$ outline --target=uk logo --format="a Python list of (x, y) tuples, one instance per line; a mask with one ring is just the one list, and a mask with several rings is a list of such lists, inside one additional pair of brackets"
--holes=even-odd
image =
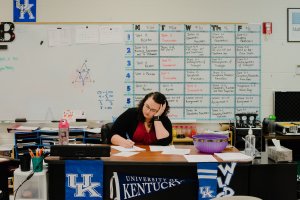
[(214, 197), (213, 193), (214, 191), (209, 188), (211, 187), (208, 186), (206, 187), (200, 187), (200, 194), (202, 194), (202, 198), (210, 198)]
[[(233, 176), (236, 163), (221, 163), (219, 164), (215, 162), (216, 163), (198, 163), (197, 166), (197, 171), (199, 183), (198, 199), (201, 200), (206, 200), (210, 199), (214, 197), (233, 196), (235, 194), (234, 190), (230, 187), (230, 183), (231, 179)], [(220, 173), (218, 174), (218, 169)]]
[(96, 200), (103, 199), (103, 161), (99, 160), (65, 160), (65, 199), (70, 200), (85, 200), (83, 199)]
[(36, 0), (22, 0), (24, 1), (19, 0), (15, 0), (14, 7), (14, 21), (17, 22), (36, 22), (36, 16), (35, 18), (36, 12)]
[(81, 177), (82, 181), (78, 181), (78, 174), (66, 174), (67, 179), (68, 183), (67, 187), (74, 189), (75, 189), (74, 197), (88, 197), (86, 196), (93, 197), (98, 197), (102, 198), (101, 194), (97, 192), (96, 188), (101, 186), (101, 183), (99, 182), (92, 182), (92, 180), (93, 174), (81, 174)]

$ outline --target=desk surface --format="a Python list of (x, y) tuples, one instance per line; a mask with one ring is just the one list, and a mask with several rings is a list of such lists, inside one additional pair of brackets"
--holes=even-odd
[[(143, 145), (139, 145), (139, 147), (146, 149), (146, 151), (142, 151), (135, 155), (128, 157), (114, 156), (113, 154), (120, 152), (114, 149), (111, 149), (111, 157), (103, 157), (100, 159), (106, 162), (141, 162), (145, 163), (149, 162), (170, 163), (187, 163), (187, 160), (181, 155), (173, 155), (161, 154), (161, 152), (151, 152), (149, 148), (149, 146)], [(205, 154), (197, 152), (197, 151), (193, 145), (175, 145), (176, 148), (186, 149), (190, 149), (190, 155), (205, 155)], [(60, 160), (60, 158), (55, 156), (50, 156), (46, 158), (46, 162), (49, 161), (55, 161)], [(234, 147), (229, 147), (231, 148), (227, 148), (222, 152), (240, 152)], [(222, 160), (217, 157), (215, 157), (218, 161), (219, 162), (223, 162)]]
[(272, 134), (274, 135), (270, 134), (268, 135), (264, 135), (264, 138), (267, 139), (271, 139), (286, 140), (300, 140), (300, 135), (286, 135)]

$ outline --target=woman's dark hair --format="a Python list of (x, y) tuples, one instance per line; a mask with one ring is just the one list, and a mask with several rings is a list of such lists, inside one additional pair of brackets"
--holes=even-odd
[(145, 121), (145, 118), (143, 114), (143, 107), (145, 102), (148, 98), (152, 97), (155, 102), (159, 104), (163, 104), (166, 103), (166, 107), (164, 111), (161, 116), (166, 116), (169, 111), (170, 108), (168, 102), (166, 98), (162, 93), (158, 92), (152, 92), (148, 94), (140, 101), (137, 110), (138, 108), (138, 120), (141, 121)]

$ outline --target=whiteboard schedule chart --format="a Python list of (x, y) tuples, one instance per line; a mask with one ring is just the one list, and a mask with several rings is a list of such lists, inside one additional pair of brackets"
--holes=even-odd
[(172, 109), (169, 114), (170, 118), (177, 119), (218, 120), (225, 120), (234, 119), (234, 114), (241, 112), (260, 113), (261, 81), (261, 29), (260, 25), (250, 24), (134, 24), (125, 27), (126, 40), (125, 67), (126, 71), (125, 78), (126, 89), (125, 94), (127, 98), (125, 106), (130, 107), (138, 104), (144, 95), (152, 91), (160, 91), (166, 95)]

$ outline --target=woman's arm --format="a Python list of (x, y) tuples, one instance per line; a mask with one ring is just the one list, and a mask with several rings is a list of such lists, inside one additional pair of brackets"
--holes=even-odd
[[(162, 116), (166, 108), (167, 103), (165, 103), (161, 105), (160, 108), (154, 116), (154, 125), (155, 129), (156, 137), (158, 141), (163, 139), (166, 141), (162, 143), (167, 143), (169, 144), (171, 142), (169, 138), (172, 140), (172, 132), (172, 125), (170, 121), (167, 116)], [(163, 122), (160, 120), (164, 120), (164, 122)]]
[(159, 140), (165, 138), (167, 138), (169, 135), (170, 134), (166, 129), (163, 124), (160, 120), (154, 120), (154, 125), (156, 134), (156, 138)]
[[(158, 121), (154, 122), (155, 129), (156, 135), (157, 135), (163, 136), (160, 138), (157, 137), (157, 145), (169, 145), (172, 141), (172, 124), (170, 120), (167, 116), (162, 116), (164, 117), (161, 117), (160, 121)], [(158, 129), (155, 128), (158, 127)], [(159, 132), (162, 131), (161, 133)]]
[(121, 147), (129, 148), (133, 147), (134, 143), (132, 140), (128, 139), (126, 139), (117, 134), (114, 134), (111, 139), (111, 143), (114, 145), (123, 146)]
[(122, 146), (128, 148), (133, 146), (134, 144), (134, 142), (130, 140), (131, 132), (130, 130), (133, 125), (135, 118), (136, 114), (135, 116), (136, 111), (135, 108), (131, 108), (129, 109), (128, 109), (119, 116), (113, 124), (113, 125), (110, 132), (110, 137), (108, 137), (108, 141), (113, 144), (116, 145)]

